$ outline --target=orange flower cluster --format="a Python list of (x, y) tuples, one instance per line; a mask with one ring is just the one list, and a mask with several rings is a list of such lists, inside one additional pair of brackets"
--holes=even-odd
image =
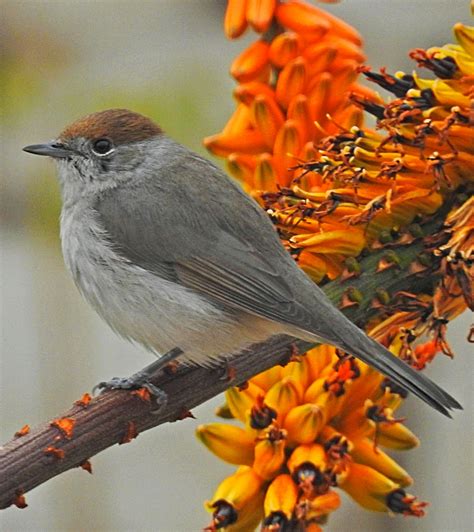
[[(290, 254), (316, 283), (334, 280), (347, 285), (339, 305), (341, 309), (365, 308), (368, 333), (420, 370), (440, 351), (452, 355), (445, 338), (446, 323), (467, 307), (474, 308), (473, 279), (474, 238), (473, 159), (474, 149), (471, 108), (474, 74), (474, 30), (458, 23), (454, 28), (458, 44), (411, 52), (418, 64), (434, 71), (435, 80), (402, 73), (373, 72), (361, 66), (360, 36), (346, 24), (301, 1), (272, 1), (229, 2), (225, 29), (230, 38), (240, 35), (248, 25), (265, 35), (237, 58), (230, 70), (239, 83), (235, 92), (238, 107), (222, 132), (204, 141), (212, 152), (227, 159), (231, 172), (268, 212)], [(220, 458), (240, 468), (221, 483), (206, 507), (214, 514), (210, 530), (252, 530), (263, 520), (264, 531), (290, 529), (317, 531), (339, 504), (338, 487), (344, 490), (362, 506), (371, 510), (421, 516), (425, 505), (403, 491), (413, 480), (382, 448), (404, 450), (415, 447), (419, 441), (394, 414), (406, 394), (369, 367), (327, 346), (319, 346), (286, 366), (273, 368), (251, 379), (245, 389), (229, 389), (219, 416), (242, 421), (244, 428), (217, 422), (198, 428), (198, 438)], [(361, 253), (378, 254), (372, 276), (397, 271), (420, 280), (410, 285), (411, 292), (382, 287), (367, 296), (357, 290), (358, 277), (370, 263), (361, 259)], [(359, 71), (395, 96), (388, 104), (354, 81)], [(377, 117), (377, 131), (362, 129), (362, 110)], [(413, 343), (427, 332), (431, 335), (425, 343)]]
[(301, 160), (313, 159), (315, 154), (313, 142), (337, 131), (339, 126), (348, 127), (361, 124), (362, 111), (349, 100), (349, 92), (378, 100), (374, 93), (356, 82), (359, 67), (365, 59), (361, 46), (361, 37), (353, 28), (341, 20), (305, 2), (294, 0), (286, 2), (252, 0), (229, 2), (225, 22), (226, 34), (232, 38), (238, 37), (248, 25), (264, 35), (240, 54), (232, 63), (231, 74), (238, 82), (234, 95), (238, 106), (221, 133), (204, 139), (206, 147), (215, 154), (227, 158), (230, 172), (244, 183), (249, 192), (256, 190), (277, 190), (277, 186), (288, 186), (294, 175), (292, 168)]
[[(387, 249), (376, 271), (401, 268), (398, 255), (399, 247), (424, 239), (424, 252), (409, 264), (408, 273), (440, 275), (441, 280), (433, 293), (400, 294), (403, 301), (392, 301), (389, 294), (382, 294), (374, 306), (385, 319), (370, 334), (386, 345), (398, 346), (394, 351), (420, 369), (439, 351), (453, 355), (444, 339), (445, 324), (467, 308), (474, 309), (473, 276), (474, 205), (471, 198), (474, 176), (474, 137), (471, 114), (474, 72), (474, 30), (457, 23), (454, 29), (458, 44), (415, 51), (411, 54), (421, 66), (428, 67), (439, 77), (431, 80), (399, 72), (392, 77), (383, 70), (378, 74), (365, 70), (366, 77), (394, 93), (396, 98), (386, 105), (375, 104), (373, 100), (352, 96), (352, 100), (377, 117), (377, 132), (354, 127), (327, 138), (318, 144), (316, 159), (302, 164), (291, 186), (276, 193), (262, 193), (261, 198), (280, 231), (281, 237), (303, 269), (315, 280), (357, 277), (361, 267), (356, 259), (363, 249)], [(444, 211), (445, 223), (425, 230), (424, 224), (431, 216)], [(436, 340), (412, 349), (409, 344), (429, 330)]]
[(224, 527), (229, 531), (253, 530), (262, 519), (264, 530), (320, 530), (319, 526), (341, 504), (335, 486), (342, 488), (361, 505), (370, 510), (421, 516), (425, 505), (403, 491), (412, 481), (408, 473), (382, 450), (382, 446), (389, 449), (405, 450), (418, 446), (418, 439), (392, 414), (401, 403), (404, 393), (396, 389), (379, 374), (366, 365), (349, 357), (342, 356), (329, 346), (319, 346), (283, 368), (276, 367), (253, 378), (243, 390), (231, 389), (226, 392), (226, 415), (244, 422), (244, 428), (222, 423), (214, 423), (198, 427), (197, 436), (213, 453), (223, 460), (240, 466), (235, 473), (222, 482), (206, 506), (213, 514), (212, 530)]

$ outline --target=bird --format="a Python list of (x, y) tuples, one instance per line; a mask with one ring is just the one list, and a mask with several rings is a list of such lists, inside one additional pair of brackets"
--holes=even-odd
[(170, 138), (149, 118), (125, 109), (110, 109), (93, 113), (77, 120), (67, 127), (51, 142), (26, 146), (23, 151), (53, 158), (56, 163), (62, 198), (60, 233), (64, 261), (79, 290), (90, 304), (115, 332), (167, 360), (177, 355), (183, 364), (211, 367), (251, 345), (282, 334), (314, 343), (331, 344), (368, 364), (445, 415), (450, 416), (449, 410), (463, 407), (439, 386), (395, 356), (354, 324), (330, 302), (324, 293), (300, 268), (283, 246), (267, 213), (217, 166)]

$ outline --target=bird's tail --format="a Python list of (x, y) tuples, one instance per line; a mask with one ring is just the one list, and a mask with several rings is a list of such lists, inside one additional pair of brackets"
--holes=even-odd
[(395, 383), (414, 394), (431, 406), (450, 418), (449, 409), (462, 409), (461, 405), (451, 396), (440, 387), (424, 375), (414, 369), (391, 353), (379, 343), (369, 337), (354, 324), (352, 329), (348, 335), (338, 343), (338, 347), (360, 359), (364, 362), (376, 369), (389, 378)]

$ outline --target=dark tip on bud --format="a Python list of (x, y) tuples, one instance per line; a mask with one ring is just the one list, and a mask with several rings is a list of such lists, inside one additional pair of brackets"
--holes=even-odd
[(337, 434), (331, 438), (324, 443), (324, 448), (327, 454), (331, 459), (336, 460), (340, 460), (349, 453), (349, 442), (346, 437), (341, 434)]
[(406, 496), (406, 492), (402, 489), (397, 489), (397, 490), (390, 492), (387, 497), (386, 502), (389, 509), (395, 513), (402, 513), (408, 509), (409, 509), (408, 505), (403, 501)]
[(406, 492), (402, 489), (398, 489), (389, 493), (386, 498), (386, 505), (392, 512), (410, 516), (422, 517), (425, 513), (423, 509), (429, 504), (425, 502), (417, 502), (415, 497), (406, 494)]
[(278, 511), (276, 512), (272, 512), (269, 516), (264, 519), (263, 524), (263, 531), (282, 532), (291, 530), (287, 527), (288, 523), (288, 519), (283, 512)]
[(369, 419), (377, 423), (387, 421), (386, 417), (383, 412), (378, 405), (374, 405), (366, 409), (366, 415), (367, 419)]
[(212, 506), (217, 509), (213, 513), (213, 523), (216, 529), (220, 529), (228, 526), (234, 524), (237, 520), (238, 514), (234, 507), (225, 500), (217, 500)]
[(384, 392), (387, 388), (388, 389), (390, 393), (399, 395), (400, 397), (404, 398), (404, 399), (408, 397), (408, 391), (404, 388), (395, 383), (386, 377), (382, 382), (380, 386), (380, 387)]
[(334, 485), (335, 480), (332, 476), (330, 472), (324, 472), (310, 462), (304, 462), (295, 469), (292, 475), (294, 481), (305, 497), (312, 498), (316, 495), (321, 495), (327, 493), (331, 485)]
[(273, 421), (277, 416), (277, 412), (271, 408), (266, 405), (262, 405), (261, 407), (253, 407), (251, 411), (250, 418), (250, 424), (253, 429), (261, 430), (267, 428)]
[(316, 484), (318, 478), (321, 479), (322, 475), (319, 469), (310, 462), (304, 462), (296, 468), (292, 476), (296, 484), (299, 484), (303, 482), (309, 482)]

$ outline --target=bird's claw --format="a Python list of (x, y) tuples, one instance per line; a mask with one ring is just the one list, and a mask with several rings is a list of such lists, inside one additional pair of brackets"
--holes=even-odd
[(135, 390), (145, 388), (154, 399), (159, 407), (151, 412), (156, 414), (168, 403), (168, 396), (165, 391), (153, 384), (150, 380), (151, 376), (165, 369), (168, 364), (175, 361), (183, 352), (180, 348), (174, 348), (165, 354), (160, 358), (142, 370), (129, 377), (115, 377), (108, 381), (104, 381), (99, 383), (93, 388), (92, 392), (95, 396), (105, 390)]
[(157, 409), (152, 410), (152, 413), (158, 413), (168, 402), (168, 394), (160, 388), (149, 381), (147, 376), (139, 373), (138, 373), (129, 377), (115, 377), (109, 380), (98, 383), (93, 389), (93, 394), (97, 395), (106, 390), (135, 390), (145, 388), (151, 395), (158, 406)]

